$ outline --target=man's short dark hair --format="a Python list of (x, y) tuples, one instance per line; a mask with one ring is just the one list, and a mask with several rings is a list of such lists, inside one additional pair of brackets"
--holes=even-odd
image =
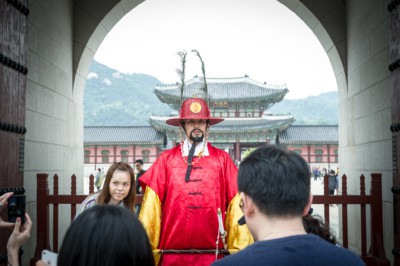
[(136, 163), (140, 163), (139, 164), (143, 165), (144, 163), (142, 159), (138, 159), (134, 162)]
[(302, 215), (304, 209), (309, 201), (310, 191), (310, 181), (309, 168), (306, 162), (301, 156), (294, 152), (284, 150), (274, 145), (265, 145), (255, 150), (241, 162), (238, 174), (238, 190), (248, 195), (255, 203), (262, 213), (270, 216), (287, 217)]

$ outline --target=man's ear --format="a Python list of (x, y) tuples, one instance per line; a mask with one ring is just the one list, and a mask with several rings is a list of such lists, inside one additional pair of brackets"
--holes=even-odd
[(313, 199), (313, 196), (310, 192), (309, 199), (309, 200), (306, 206), (303, 211), (303, 216), (309, 215), (308, 214), (309, 210), (311, 207)]
[(244, 204), (243, 212), (244, 212), (246, 216), (251, 216), (255, 213), (257, 206), (255, 205), (253, 200), (249, 196), (244, 193), (243, 194), (243, 206)]

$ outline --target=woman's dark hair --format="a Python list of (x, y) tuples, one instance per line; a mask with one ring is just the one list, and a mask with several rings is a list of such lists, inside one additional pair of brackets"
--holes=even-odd
[(125, 207), (134, 212), (135, 208), (136, 187), (135, 184), (135, 176), (133, 168), (129, 164), (122, 162), (116, 162), (112, 164), (107, 172), (102, 191), (100, 193), (97, 199), (97, 204), (102, 204), (110, 202), (111, 196), (109, 190), (109, 185), (112, 177), (115, 171), (128, 172), (130, 176), (130, 180), (131, 184), (130, 190), (127, 196), (123, 200)]
[(145, 230), (135, 214), (124, 208), (113, 205), (97, 205), (83, 212), (70, 226), (63, 240), (58, 258), (57, 266), (97, 266), (101, 265), (114, 266), (133, 266), (137, 265), (144, 266), (154, 266), (155, 264), (149, 240)]
[(306, 232), (314, 234), (319, 236), (324, 239), (333, 244), (337, 244), (336, 238), (334, 233), (331, 228), (324, 223), (321, 216), (317, 215), (307, 214), (305, 217), (304, 215), (302, 221)]

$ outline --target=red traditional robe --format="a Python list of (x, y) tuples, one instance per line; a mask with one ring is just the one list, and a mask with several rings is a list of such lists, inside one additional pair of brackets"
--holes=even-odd
[[(197, 157), (193, 159), (194, 164), (190, 176), (190, 181), (185, 183), (185, 176), (188, 166), (182, 158), (181, 147), (179, 146), (167, 151), (163, 152), (159, 159), (154, 163), (140, 179), (142, 184), (146, 189), (139, 218), (142, 222), (148, 234), (157, 259), (159, 259), (158, 253), (162, 250), (215, 249), (218, 232), (218, 225), (217, 208), (221, 209), (225, 223), (225, 229), (228, 234), (226, 239), (229, 249), (234, 252), (245, 247), (253, 241), (251, 236), (246, 226), (238, 226), (237, 221), (242, 215), (240, 208), (238, 207), (240, 199), (237, 193), (237, 168), (227, 153), (208, 144), (209, 155), (202, 158)], [(164, 265), (209, 265), (216, 259), (215, 254), (163, 254), (159, 264)], [(221, 237), (217, 249), (224, 249)]]

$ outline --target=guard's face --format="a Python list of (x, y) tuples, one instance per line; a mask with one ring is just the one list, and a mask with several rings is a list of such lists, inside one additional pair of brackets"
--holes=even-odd
[(208, 129), (208, 127), (207, 120), (201, 119), (194, 120), (190, 119), (192, 120), (186, 120), (184, 124), (184, 129), (187, 137), (190, 141), (191, 142), (199, 142), (203, 141), (205, 134)]

